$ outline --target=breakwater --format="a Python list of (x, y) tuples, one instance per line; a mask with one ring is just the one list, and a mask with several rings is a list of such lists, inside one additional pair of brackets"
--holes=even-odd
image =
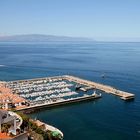
[(136, 96), (134, 94), (119, 90), (113, 87), (106, 85), (105, 85), (91, 81), (82, 79), (78, 77), (67, 75), (64, 76), (67, 80), (72, 81), (86, 86), (93, 87), (93, 88), (101, 90), (105, 92), (106, 93), (110, 93), (115, 95), (121, 97), (121, 99), (126, 100), (132, 99)]

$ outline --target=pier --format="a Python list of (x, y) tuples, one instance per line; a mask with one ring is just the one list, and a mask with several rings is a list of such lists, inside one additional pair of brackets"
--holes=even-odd
[(96, 89), (98, 89), (104, 91), (106, 93), (114, 94), (115, 95), (120, 97), (121, 99), (126, 100), (134, 99), (135, 95), (134, 94), (119, 90), (113, 87), (106, 85), (105, 85), (98, 83), (87, 80), (82, 79), (78, 77), (67, 75), (63, 76), (66, 77), (64, 78), (70, 81), (77, 82), (75, 83), (81, 84), (87, 86), (91, 87), (90, 88), (92, 87)]

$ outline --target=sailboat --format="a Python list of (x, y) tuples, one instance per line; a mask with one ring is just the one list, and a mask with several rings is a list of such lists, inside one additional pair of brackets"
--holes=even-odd
[(94, 96), (98, 95), (96, 93), (96, 91), (95, 89), (92, 95)]

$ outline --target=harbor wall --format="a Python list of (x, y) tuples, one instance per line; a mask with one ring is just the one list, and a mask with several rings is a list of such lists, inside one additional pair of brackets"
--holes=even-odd
[(54, 106), (59, 106), (67, 104), (75, 103), (85, 101), (97, 99), (102, 97), (100, 95), (92, 96), (94, 95), (89, 96), (89, 95), (85, 97), (80, 97), (76, 98), (63, 101), (57, 102), (55, 102), (51, 104), (44, 104), (33, 106), (31, 106), (23, 108), (17, 109), (17, 111), (23, 111), (28, 110), (29, 112), (29, 110), (33, 111), (37, 109), (45, 108), (56, 107)]
[(107, 93), (109, 93), (122, 97), (130, 97), (128, 96), (134, 97), (134, 94), (122, 91), (110, 86), (101, 84), (94, 82), (82, 79), (81, 78), (68, 75), (65, 75), (65, 78), (70, 81), (73, 81), (77, 83), (86, 85), (87, 86), (92, 86), (93, 88), (101, 90)]

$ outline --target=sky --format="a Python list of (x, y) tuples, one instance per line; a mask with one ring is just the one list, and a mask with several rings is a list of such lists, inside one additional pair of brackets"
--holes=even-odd
[(29, 34), (41, 34), (56, 35), (60, 35), (77, 37), (86, 37), (93, 38), (97, 40), (130, 39), (140, 39), (140, 0), (0, 0), (0, 35), (6, 35)]

